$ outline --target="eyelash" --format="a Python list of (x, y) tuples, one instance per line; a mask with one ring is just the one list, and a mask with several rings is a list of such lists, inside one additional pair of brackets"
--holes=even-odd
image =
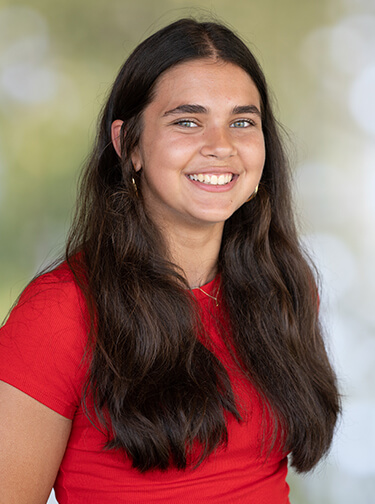
[[(238, 119), (231, 124), (230, 127), (234, 128), (238, 127), (242, 128), (246, 128), (251, 126), (255, 126), (255, 122), (249, 119)], [(198, 125), (195, 121), (188, 119), (183, 119), (176, 121), (174, 124), (178, 126), (189, 128), (196, 127), (198, 127)], [(243, 123), (241, 124), (247, 123), (246, 125), (240, 126), (235, 126), (239, 124), (239, 123)]]
[[(186, 119), (182, 119), (177, 121), (173, 124), (179, 125), (177, 126), (188, 127), (195, 127), (199, 126), (192, 120)], [(186, 126), (187, 122), (188, 123), (194, 126)]]
[(241, 123), (247, 123), (247, 125), (246, 126), (242, 126), (240, 127), (245, 127), (254, 126), (255, 124), (255, 122), (249, 119), (239, 119), (235, 121), (231, 124), (231, 127), (237, 127), (236, 124)]

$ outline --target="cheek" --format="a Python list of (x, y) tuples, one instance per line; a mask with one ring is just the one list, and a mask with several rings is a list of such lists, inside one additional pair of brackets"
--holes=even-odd
[(262, 136), (261, 140), (260, 138), (257, 146), (258, 156), (258, 162), (262, 170), (264, 165), (266, 156), (265, 148), (265, 144), (263, 136)]
[(265, 161), (265, 155), (266, 157), (264, 143), (260, 141), (246, 148), (243, 155), (244, 157), (244, 161), (247, 167), (251, 170), (262, 171)]
[(260, 159), (261, 169), (262, 171), (264, 166), (266, 158), (266, 153), (264, 148), (263, 148)]
[(182, 171), (191, 161), (195, 152), (190, 142), (184, 141), (176, 141), (172, 140), (164, 140), (153, 146), (151, 154), (148, 157), (148, 161), (154, 165), (152, 166), (157, 166), (164, 172), (176, 173)]

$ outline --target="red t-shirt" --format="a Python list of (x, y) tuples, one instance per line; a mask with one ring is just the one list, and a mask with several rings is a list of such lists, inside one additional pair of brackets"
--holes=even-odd
[[(131, 462), (122, 452), (102, 450), (107, 438), (90, 423), (81, 406), (81, 393), (88, 367), (84, 356), (87, 334), (85, 302), (67, 266), (64, 264), (52, 272), (41, 276), (25, 290), (4, 327), (0, 329), (0, 379), (19, 389), (60, 414), (72, 420), (72, 430), (54, 487), (59, 504), (121, 503), (132, 504), (155, 503), (164, 504), (168, 502), (183, 504), (203, 503), (226, 504), (288, 504), (289, 488), (285, 480), (287, 472), (287, 457), (276, 449), (267, 457), (262, 448), (262, 407), (256, 390), (241, 374), (234, 364), (219, 334), (216, 321), (222, 312), (214, 300), (197, 289), (193, 291), (201, 308), (205, 327), (213, 345), (213, 351), (226, 367), (245, 418), (240, 424), (232, 415), (227, 414), (228, 446), (217, 450), (196, 469), (159, 471), (155, 470), (141, 474), (131, 467)], [(214, 295), (218, 287), (217, 279), (204, 286), (205, 292)]]

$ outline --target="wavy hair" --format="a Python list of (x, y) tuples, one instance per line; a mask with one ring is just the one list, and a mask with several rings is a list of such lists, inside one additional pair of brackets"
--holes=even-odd
[[(85, 397), (92, 393), (97, 417), (108, 433), (108, 448), (122, 449), (139, 471), (175, 467), (182, 469), (193, 462), (198, 464), (220, 445), (227, 443), (226, 412), (241, 418), (227, 373), (221, 363), (196, 335), (203, 334), (203, 328), (183, 274), (170, 260), (164, 239), (145, 210), (140, 189), (140, 172), (135, 172), (130, 157), (142, 134), (142, 113), (152, 100), (158, 78), (170, 68), (185, 61), (211, 58), (233, 63), (249, 74), (260, 94), (266, 160), (257, 197), (237, 210), (225, 223), (218, 265), (222, 280), (222, 295), (229, 316), (232, 342), (239, 366), (260, 392), (264, 406), (272, 415), (272, 440), (281, 435), (284, 449), (291, 452), (291, 462), (298, 471), (309, 471), (329, 449), (340, 406), (335, 375), (328, 360), (318, 319), (318, 296), (313, 271), (298, 241), (291, 204), (290, 175), (277, 123), (272, 112), (265, 78), (255, 58), (243, 42), (227, 27), (216, 23), (182, 19), (156, 32), (137, 47), (121, 68), (104, 107), (94, 148), (82, 177), (78, 208), (68, 241), (66, 257), (85, 294), (91, 316), (90, 342), (93, 354)], [(123, 120), (122, 157), (118, 157), (111, 142), (111, 123), (117, 119)], [(75, 260), (78, 253), (86, 271), (84, 281)], [(192, 461), (193, 445), (200, 447), (198, 458)], [(139, 195), (134, 190), (132, 178), (137, 181)]]

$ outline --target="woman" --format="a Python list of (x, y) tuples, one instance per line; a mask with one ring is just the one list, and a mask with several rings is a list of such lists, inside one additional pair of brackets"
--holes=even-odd
[(244, 44), (225, 26), (183, 19), (162, 29), (138, 46), (121, 69), (102, 114), (96, 145), (83, 177), (79, 209), (68, 242), (65, 262), (31, 282), (1, 331), (1, 438), (6, 441), (1, 456), (1, 503), (44, 503), (53, 485), (59, 503), (106, 502), (139, 503), (143, 502), (288, 503), (287, 454), (297, 471), (309, 471), (329, 449), (339, 408), (335, 377), (326, 355), (318, 320), (318, 297), (314, 276), (297, 240), (290, 200), (288, 169), (260, 67)]

